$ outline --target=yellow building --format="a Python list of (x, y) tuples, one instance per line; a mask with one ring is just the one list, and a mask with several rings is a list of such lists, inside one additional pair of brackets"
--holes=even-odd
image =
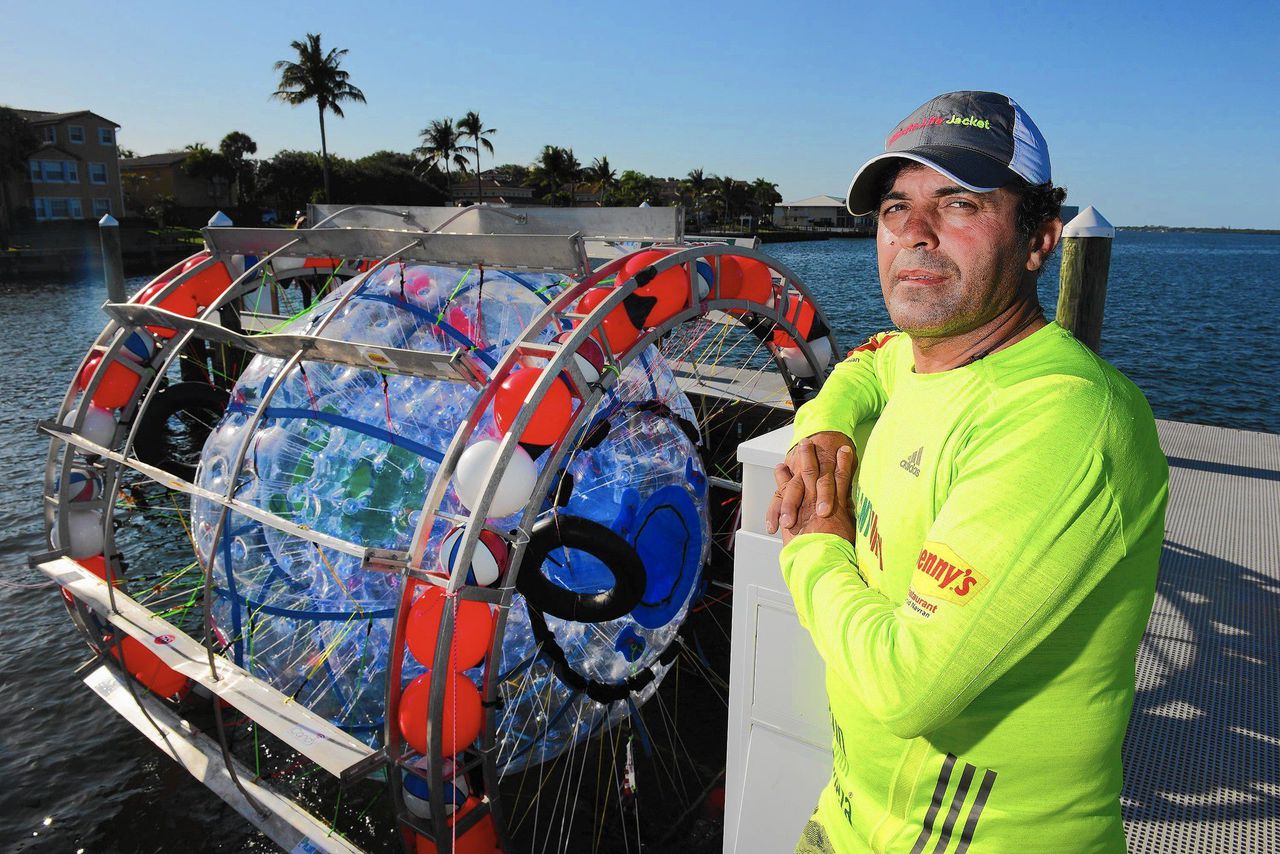
[(185, 164), (191, 152), (177, 151), (143, 156), (122, 160), (120, 166), (123, 178), (128, 216), (143, 216), (148, 207), (168, 198), (176, 209), (193, 212), (196, 221), (203, 223), (213, 211), (236, 205), (230, 178), (224, 176), (198, 177), (187, 174)]
[(108, 213), (118, 217), (122, 215), (123, 201), (116, 137), (119, 124), (87, 110), (63, 113), (19, 109), (15, 111), (31, 124), (41, 142), (41, 147), (29, 157), (27, 174), (11, 180), (5, 195), (10, 208), (8, 221), (20, 220), (29, 210), (37, 222), (60, 220), (95, 220)]

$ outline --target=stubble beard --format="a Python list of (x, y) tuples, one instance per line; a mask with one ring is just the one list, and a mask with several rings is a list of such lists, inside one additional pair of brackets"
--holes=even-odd
[[(894, 325), (910, 336), (923, 338), (942, 337), (963, 332), (969, 315), (962, 272), (950, 259), (943, 256), (918, 253), (899, 253), (890, 267), (886, 289), (886, 307)], [(898, 272), (905, 269), (918, 269), (947, 276), (945, 285), (931, 287), (914, 287), (897, 279)]]

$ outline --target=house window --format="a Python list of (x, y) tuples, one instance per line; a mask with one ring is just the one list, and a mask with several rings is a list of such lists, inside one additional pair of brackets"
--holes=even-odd
[(41, 138), (44, 143), (52, 144), (56, 143), (56, 127), (52, 125), (41, 127)]
[(103, 185), (108, 183), (106, 163), (90, 163), (88, 167), (89, 179), (92, 184)]
[(115, 145), (114, 128), (98, 128), (98, 140), (101, 145)]
[(45, 160), (41, 161), (33, 160), (31, 164), (31, 179), (33, 183), (79, 183), (77, 163), (72, 161)]
[(67, 130), (70, 143), (77, 144), (83, 144), (85, 139), (83, 126), (68, 126)]
[(80, 198), (64, 198), (34, 197), (33, 202), (34, 209), (37, 220), (47, 220), (77, 218), (82, 218), (83, 212)]
[(93, 213), (95, 218), (111, 213), (111, 208), (110, 199), (104, 198), (95, 198), (93, 201)]

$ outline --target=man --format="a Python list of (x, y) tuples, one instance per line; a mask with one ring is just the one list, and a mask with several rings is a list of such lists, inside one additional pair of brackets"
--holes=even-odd
[(854, 215), (878, 211), (877, 250), (882, 291), (897, 332), (876, 335), (836, 368), (818, 396), (796, 413), (796, 445), (776, 473), (779, 488), (765, 523), (784, 532), (781, 566), (799, 615), (825, 662), (834, 733), (834, 772), (796, 851), (879, 852), (1123, 852), (1125, 843), (1120, 811), (1121, 746), (1135, 691), (1135, 652), (1152, 606), (1167, 494), (1167, 471), (1149, 407), (1135, 385), (1041, 314), (1035, 280), (1060, 239), (1063, 190), (1052, 186), (1046, 142), (1025, 112), (1007, 96), (985, 92), (955, 92), (933, 98), (896, 127), (881, 154), (861, 167), (850, 187), (847, 206)]

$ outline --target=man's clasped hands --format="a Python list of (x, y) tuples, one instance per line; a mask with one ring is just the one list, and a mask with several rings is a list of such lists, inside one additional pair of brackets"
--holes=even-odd
[(765, 522), (767, 532), (771, 534), (781, 530), (784, 544), (796, 536), (808, 533), (832, 533), (854, 542), (856, 530), (850, 492), (853, 472), (858, 460), (851, 439), (839, 432), (827, 431), (804, 438), (787, 454), (786, 461), (775, 466), (774, 475), (777, 487), (767, 511)]

